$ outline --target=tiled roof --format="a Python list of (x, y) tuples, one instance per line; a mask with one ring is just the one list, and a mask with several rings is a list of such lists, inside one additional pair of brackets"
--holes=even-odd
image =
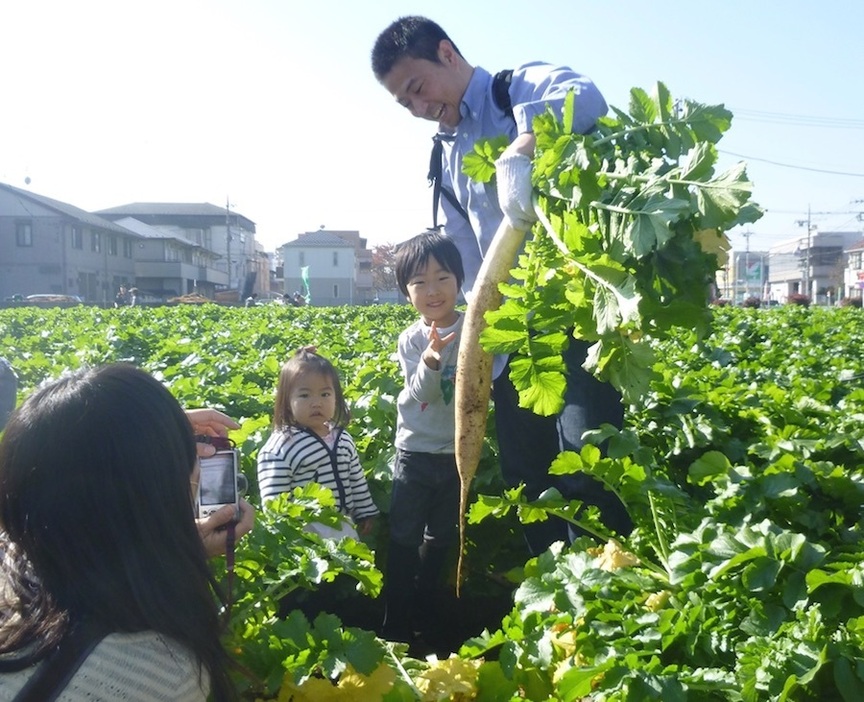
[(131, 217), (125, 217), (116, 221), (117, 224), (127, 229), (144, 238), (153, 239), (170, 239), (180, 242), (185, 245), (196, 247), (196, 243), (184, 237), (174, 234), (167, 233), (163, 231), (150, 226)]
[(227, 209), (208, 203), (132, 203), (100, 210), (97, 214), (106, 215), (125, 215), (129, 216), (142, 215), (173, 215), (202, 216), (225, 216)]
[[(101, 210), (96, 213), (111, 219), (116, 219), (121, 216), (129, 216), (144, 220), (159, 218), (163, 221), (181, 217), (199, 217), (224, 221), (228, 213), (225, 208), (208, 203), (166, 203), (140, 202), (123, 205)], [(230, 210), (230, 216), (231, 222), (238, 221), (246, 228), (255, 233), (255, 222), (234, 210)]]
[(287, 242), (284, 247), (296, 248), (302, 247), (341, 248), (347, 248), (354, 249), (355, 245), (338, 236), (323, 230), (316, 231), (299, 235), (297, 239)]
[(1, 188), (11, 193), (30, 200), (59, 213), (93, 227), (118, 233), (128, 235), (129, 231), (102, 217), (66, 203), (6, 184), (0, 183)]

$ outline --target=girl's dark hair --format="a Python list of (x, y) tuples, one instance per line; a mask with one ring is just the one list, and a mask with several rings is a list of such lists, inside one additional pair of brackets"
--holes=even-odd
[(457, 289), (460, 289), (464, 280), (464, 271), (461, 256), (455, 244), (448, 238), (436, 230), (429, 230), (407, 240), (399, 245), (396, 252), (395, 271), (398, 286), (403, 295), (408, 296), (407, 284), (416, 271), (426, 265), (430, 257), (434, 257), (443, 268), (456, 277)]
[(210, 676), (213, 700), (237, 699), (227, 672), (229, 660), (219, 641), (221, 631), (213, 580), (194, 518), (190, 479), (197, 457), (192, 428), (180, 405), (156, 379), (131, 365), (120, 364), (76, 372), (37, 388), (11, 417), (0, 443), (0, 523), (9, 542), (5, 557), (12, 600), (0, 606), (6, 615), (0, 626), (0, 653), (16, 652), (32, 646), (28, 665), (42, 659), (73, 625), (86, 618), (111, 632), (156, 631), (188, 647)]
[(382, 81), (389, 73), (397, 62), (405, 57), (427, 60), (438, 63), (438, 50), (442, 40), (448, 40), (461, 57), (459, 50), (446, 33), (438, 24), (422, 16), (406, 16), (398, 19), (381, 32), (374, 45), (371, 55), (372, 70), (377, 80)]
[(331, 381), (335, 395), (335, 414), (332, 420), (336, 427), (345, 427), (350, 420), (350, 411), (344, 396), (338, 372), (329, 360), (308, 349), (301, 349), (282, 365), (278, 382), (274, 405), (273, 427), (278, 430), (298, 426), (291, 410), (290, 399), (293, 390), (302, 376), (310, 373), (323, 375)]

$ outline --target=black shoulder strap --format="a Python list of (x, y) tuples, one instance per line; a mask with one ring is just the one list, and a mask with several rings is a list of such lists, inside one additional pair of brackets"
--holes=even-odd
[(74, 627), (63, 639), (55, 650), (43, 661), (14, 698), (12, 702), (53, 702), (66, 687), (80, 666), (107, 633), (102, 627), (88, 623), (84, 623)]
[(514, 119), (511, 100), (509, 92), (509, 88), (512, 80), (513, 69), (501, 70), (494, 76), (492, 90), (495, 103), (509, 118)]
[(453, 191), (441, 185), (443, 153), (443, 141), (452, 142), (455, 138), (453, 134), (439, 133), (432, 137), (433, 145), (428, 176), (428, 182), (433, 188), (433, 229), (439, 228), (438, 221), (438, 213), (440, 198), (442, 194), (466, 221), (469, 217), (458, 201)]
[[(452, 142), (455, 138), (453, 134), (439, 133), (433, 136), (433, 146), (431, 154), (429, 170), (427, 178), (429, 183), (433, 188), (433, 228), (438, 230), (438, 214), (440, 198), (443, 195), (459, 214), (468, 221), (467, 213), (458, 201), (453, 191), (441, 185), (443, 146), (444, 141)], [(503, 111), (509, 118), (514, 119), (509, 89), (513, 73), (512, 68), (498, 72), (493, 78), (492, 91), (493, 99), (497, 107)]]

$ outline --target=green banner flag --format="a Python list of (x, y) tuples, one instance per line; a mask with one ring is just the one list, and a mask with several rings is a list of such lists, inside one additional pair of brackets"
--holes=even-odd
[(307, 305), (311, 303), (311, 293), (309, 283), (309, 267), (304, 265), (301, 269), (301, 278), (303, 286), (303, 296)]

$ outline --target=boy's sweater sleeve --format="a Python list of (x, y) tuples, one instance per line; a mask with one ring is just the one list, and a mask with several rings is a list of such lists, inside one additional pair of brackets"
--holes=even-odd
[(412, 399), (420, 403), (435, 401), (441, 399), (441, 371), (430, 369), (422, 359), (422, 355), (428, 342), (423, 329), (413, 326), (399, 337), (398, 344), (398, 354), (403, 373), (406, 388)]

